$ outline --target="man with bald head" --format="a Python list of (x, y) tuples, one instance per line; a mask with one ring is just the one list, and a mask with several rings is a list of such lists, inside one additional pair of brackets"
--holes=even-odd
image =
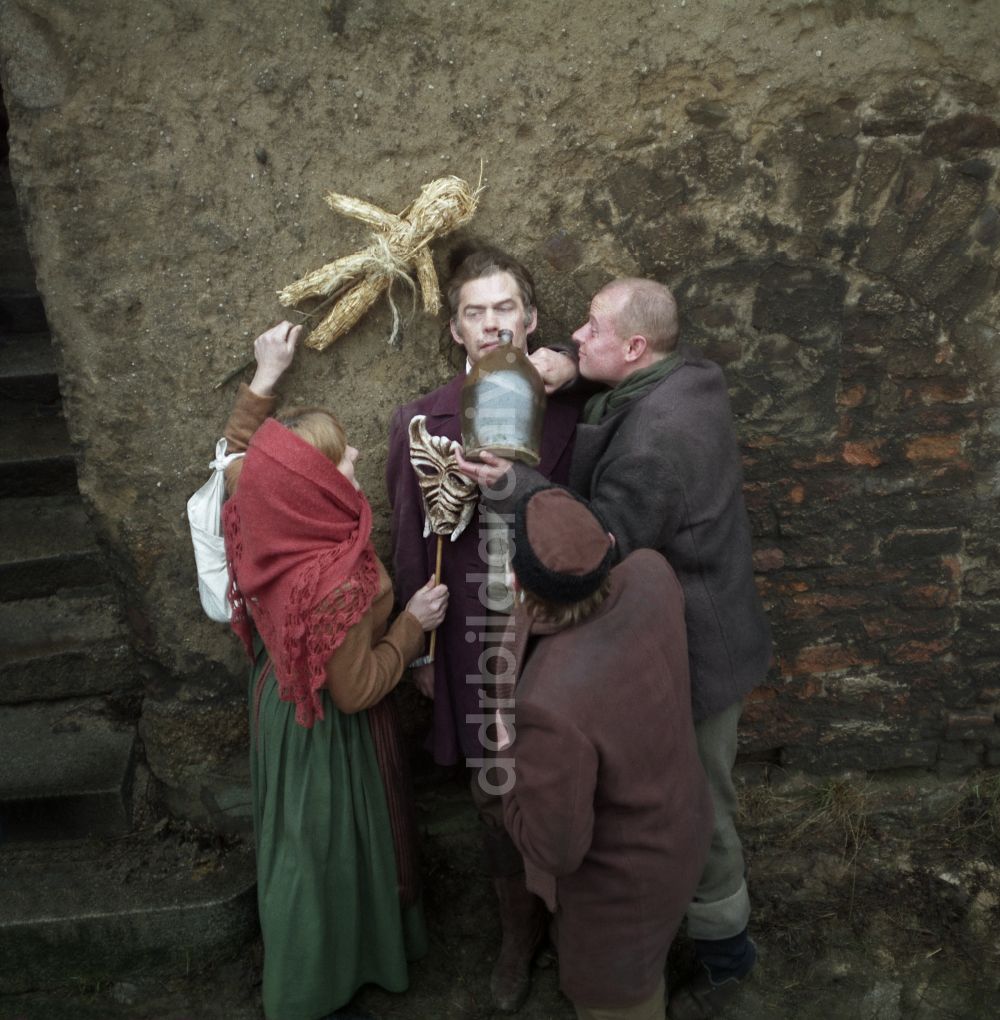
[[(763, 679), (771, 660), (770, 634), (753, 578), (749, 524), (742, 491), (742, 467), (722, 369), (679, 342), (677, 304), (668, 288), (652, 280), (619, 279), (605, 286), (592, 300), (587, 321), (572, 335), (578, 350), (579, 375), (605, 387), (589, 400), (577, 429), (569, 483), (611, 527), (619, 560), (640, 548), (658, 549), (672, 566), (684, 590), (693, 714), (699, 754), (711, 786), (716, 825), (708, 863), (686, 917), (699, 965), (697, 972), (672, 995), (667, 1015), (675, 1020), (698, 1020), (716, 1015), (754, 966), (757, 952), (747, 933), (750, 908), (740, 841), (735, 829), (736, 794), (731, 775), (737, 748), (737, 726), (744, 696)], [(463, 469), (478, 480), (500, 513), (509, 512), (520, 496), (541, 481), (531, 469), (484, 453), (481, 462), (463, 461)], [(558, 356), (546, 376), (547, 389), (565, 382), (572, 362)]]

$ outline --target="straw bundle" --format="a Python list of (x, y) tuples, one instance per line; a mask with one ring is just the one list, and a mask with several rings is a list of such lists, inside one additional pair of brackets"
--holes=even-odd
[[(442, 177), (424, 186), (416, 200), (397, 216), (370, 203), (338, 193), (328, 193), (324, 198), (334, 211), (373, 227), (372, 242), (367, 248), (336, 260), (308, 274), (279, 292), (279, 302), (289, 307), (309, 298), (334, 298), (335, 302), (328, 314), (310, 333), (305, 345), (321, 350), (348, 331), (375, 302), (383, 291), (389, 291), (394, 315), (393, 340), (398, 332), (398, 315), (391, 297), (391, 286), (397, 279), (414, 289), (411, 274), (415, 271), (426, 312), (436, 313), (440, 306), (439, 285), (429, 250), (429, 243), (467, 223), (476, 211), (480, 187), (474, 190), (464, 181), (455, 177)], [(335, 293), (346, 287), (346, 291), (337, 298)]]

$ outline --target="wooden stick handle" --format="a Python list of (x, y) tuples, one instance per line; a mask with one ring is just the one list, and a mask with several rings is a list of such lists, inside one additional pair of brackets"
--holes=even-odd
[[(435, 575), (434, 574), (435, 585), (440, 584), (443, 543), (443, 537), (438, 534), (437, 541)], [(431, 634), (429, 650), (429, 659), (432, 664), (434, 662), (437, 631), (436, 627)]]

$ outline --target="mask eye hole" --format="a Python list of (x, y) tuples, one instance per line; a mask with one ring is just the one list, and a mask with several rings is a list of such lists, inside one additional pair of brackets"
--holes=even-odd
[(431, 465), (426, 463), (417, 463), (413, 466), (425, 477), (436, 477), (439, 473), (438, 469)]

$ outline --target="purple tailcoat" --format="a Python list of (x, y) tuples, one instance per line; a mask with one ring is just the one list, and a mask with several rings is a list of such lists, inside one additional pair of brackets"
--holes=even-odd
[[(480, 552), (481, 517), (478, 510), (467, 528), (455, 542), (445, 540), (442, 559), (442, 580), (450, 591), (448, 612), (438, 632), (435, 660), (433, 753), (436, 763), (449, 766), (460, 760), (482, 758), (477, 722), (466, 722), (466, 716), (479, 713), (480, 665), (482, 622), (488, 613), (481, 600), (480, 579), (487, 569)], [(387, 489), (392, 512), (392, 530), (394, 577), (398, 606), (403, 606), (434, 572), (437, 535), (423, 537), (424, 511), (417, 479), (409, 459), (409, 423), (414, 415), (425, 414), (428, 432), (461, 441), (460, 408), (465, 372), (460, 373), (444, 386), (396, 410), (391, 423), (387, 467)], [(579, 408), (576, 400), (557, 396), (549, 398), (544, 424), (539, 472), (546, 478), (564, 485), (567, 481)]]

